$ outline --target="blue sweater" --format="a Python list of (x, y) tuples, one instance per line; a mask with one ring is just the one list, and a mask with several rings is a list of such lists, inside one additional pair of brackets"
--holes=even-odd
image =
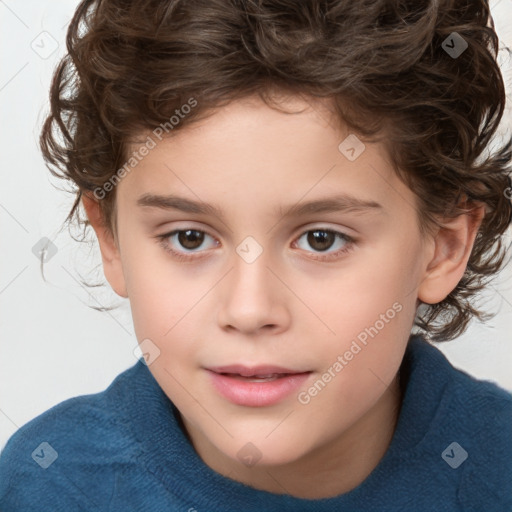
[(300, 511), (428, 512), (512, 512), (512, 395), (492, 383), (477, 380), (453, 367), (439, 350), (416, 335), (409, 342), (401, 368), (404, 397), (395, 434), (385, 455), (373, 472), (354, 490), (333, 498), (309, 500), (257, 490), (218, 474), (202, 462), (182, 430), (177, 410), (161, 389), (142, 360), (119, 375), (105, 391), (64, 401), (27, 423), (11, 437), (0, 455), (0, 511), (5, 512), (139, 511), (224, 512)]

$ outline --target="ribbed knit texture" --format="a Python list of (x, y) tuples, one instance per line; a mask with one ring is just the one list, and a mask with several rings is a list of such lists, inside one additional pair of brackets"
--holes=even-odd
[[(203, 463), (180, 428), (177, 409), (164, 393), (142, 361), (120, 374), (105, 391), (64, 401), (27, 423), (10, 438), (0, 455), (0, 512), (138, 511), (143, 512), (284, 512), (342, 511), (381, 512), (512, 512), (512, 395), (491, 382), (480, 381), (453, 367), (439, 350), (418, 336), (410, 338), (401, 369), (401, 378), (405, 391), (397, 427), (388, 451), (369, 477), (352, 491), (334, 498), (309, 500), (259, 491), (220, 475)], [(44, 470), (36, 461), (48, 461), (52, 453), (44, 445), (33, 458), (34, 450), (45, 441), (57, 452), (57, 458)], [(458, 445), (469, 455), (457, 468), (450, 467), (459, 460), (462, 452)], [(454, 441), (458, 446), (446, 451)]]

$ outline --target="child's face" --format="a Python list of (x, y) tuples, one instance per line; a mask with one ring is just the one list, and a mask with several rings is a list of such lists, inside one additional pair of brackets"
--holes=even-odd
[[(243, 453), (260, 457), (259, 464), (283, 464), (297, 460), (325, 444), (334, 443), (378, 409), (388, 386), (394, 384), (414, 319), (422, 281), (433, 248), (421, 241), (413, 192), (397, 178), (382, 146), (371, 144), (352, 162), (337, 147), (350, 134), (336, 129), (319, 103), (314, 108), (296, 99), (283, 105), (307, 110), (295, 115), (282, 114), (259, 102), (234, 102), (204, 121), (160, 142), (151, 132), (147, 133), (158, 143), (120, 183), (117, 190), (117, 213), (122, 285), (130, 299), (137, 340), (149, 339), (161, 352), (148, 367), (162, 388), (181, 412), (195, 442), (241, 463)], [(216, 388), (210, 368), (235, 364), (248, 366), (273, 365), (308, 374), (294, 381), (286, 393), (278, 382), (252, 384), (228, 377), (228, 398)], [(223, 216), (137, 205), (139, 199), (146, 195), (179, 196), (189, 202), (216, 204)], [(304, 211), (299, 215), (282, 216), (289, 207), (342, 196), (373, 202), (381, 206), (333, 211)], [(156, 237), (176, 230), (198, 230), (167, 237), (167, 247), (191, 257), (184, 262), (165, 250)], [(330, 237), (325, 228), (355, 239), (352, 244), (340, 236)]]

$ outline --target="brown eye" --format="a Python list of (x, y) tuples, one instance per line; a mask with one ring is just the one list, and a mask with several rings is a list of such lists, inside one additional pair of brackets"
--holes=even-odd
[(336, 239), (336, 236), (334, 232), (325, 230), (315, 230), (308, 232), (307, 241), (310, 246), (314, 249), (320, 251), (324, 251), (332, 246)]
[[(322, 261), (332, 260), (341, 257), (352, 249), (355, 243), (355, 239), (345, 233), (330, 229), (319, 228), (305, 231), (293, 245), (309, 253), (311, 258)], [(321, 255), (324, 251), (325, 255)]]
[(192, 250), (196, 249), (200, 247), (204, 240), (204, 233), (200, 231), (196, 230), (183, 230), (181, 231), (177, 231), (178, 235), (177, 240), (182, 247), (186, 249)]
[(204, 249), (208, 249), (208, 244), (204, 247), (205, 238), (209, 238), (214, 242), (209, 246), (214, 248), (218, 244), (213, 237), (204, 231), (193, 229), (180, 229), (156, 237), (159, 244), (176, 259), (181, 260), (198, 259), (209, 253)]
[[(309, 258), (326, 261), (340, 258), (354, 248), (356, 240), (342, 232), (330, 229), (317, 228), (303, 232), (293, 245), (309, 253)], [(159, 244), (177, 260), (186, 261), (198, 260), (209, 255), (209, 248), (219, 247), (219, 243), (214, 237), (203, 231), (194, 229), (180, 229), (156, 237)], [(210, 247), (204, 245), (206, 238), (210, 238), (213, 243)], [(301, 247), (306, 240), (308, 247)]]

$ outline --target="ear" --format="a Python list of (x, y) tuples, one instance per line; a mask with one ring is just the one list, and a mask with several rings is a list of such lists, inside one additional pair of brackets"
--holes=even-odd
[(420, 284), (418, 292), (418, 300), (428, 304), (436, 304), (445, 299), (455, 288), (462, 278), (472, 251), (474, 242), (485, 213), (485, 206), (479, 204), (467, 213), (445, 222), (434, 237), (433, 242), (434, 246), (433, 255), (427, 265), (424, 278)]
[(82, 203), (87, 214), (88, 219), (96, 234), (99, 243), (103, 265), (104, 275), (114, 291), (121, 297), (128, 298), (119, 249), (110, 231), (105, 225), (99, 202), (82, 193)]

